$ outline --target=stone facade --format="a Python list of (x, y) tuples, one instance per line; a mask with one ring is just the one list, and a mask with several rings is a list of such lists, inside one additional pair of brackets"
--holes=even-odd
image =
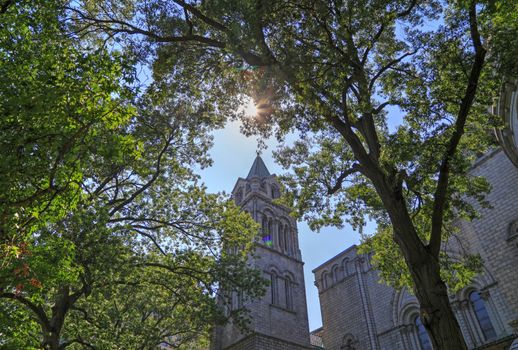
[[(471, 170), (472, 175), (485, 177), (491, 183), (492, 189), (487, 198), (492, 208), (478, 208), (481, 217), (471, 222), (457, 222), (460, 227), (459, 240), (453, 240), (445, 246), (448, 254), (477, 253), (483, 258), (484, 271), (467, 287), (451, 296), (451, 302), (465, 338), (470, 349), (508, 349), (517, 332), (518, 318), (518, 170), (502, 150), (498, 149), (480, 159)], [(378, 272), (371, 267), (368, 256), (356, 254), (356, 246), (352, 246), (313, 270), (319, 294), (323, 323), (323, 343), (325, 348), (331, 350), (347, 349), (366, 350), (418, 349), (429, 350), (431, 346), (418, 317), (419, 309), (417, 299), (406, 290), (398, 291), (379, 283)]]
[(250, 333), (244, 334), (232, 324), (216, 330), (212, 348), (216, 350), (301, 350), (310, 348), (303, 266), (298, 240), (296, 220), (289, 216), (289, 209), (272, 202), (280, 195), (280, 187), (274, 175), (270, 175), (261, 158), (257, 157), (247, 177), (239, 178), (232, 193), (233, 199), (262, 226), (262, 238), (257, 244), (255, 253), (256, 258), (251, 260), (251, 264), (263, 272), (265, 278), (272, 282), (264, 298), (240, 306), (250, 310), (251, 318)]

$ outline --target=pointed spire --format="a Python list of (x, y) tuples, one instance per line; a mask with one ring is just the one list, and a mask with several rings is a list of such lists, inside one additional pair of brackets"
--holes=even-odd
[(258, 177), (262, 178), (270, 176), (270, 174), (267, 168), (262, 159), (258, 154), (247, 176), (247, 180), (253, 177)]

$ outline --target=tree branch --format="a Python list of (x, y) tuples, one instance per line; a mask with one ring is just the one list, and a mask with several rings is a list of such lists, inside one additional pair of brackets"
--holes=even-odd
[[(143, 29), (125, 21), (114, 19), (101, 19), (89, 16), (83, 12), (71, 7), (67, 7), (65, 8), (77, 14), (82, 19), (91, 23), (93, 23), (103, 30), (115, 33), (140, 34), (152, 39), (156, 42), (168, 43), (177, 42), (193, 42), (191, 41), (202, 43), (213, 47), (224, 48), (226, 47), (226, 43), (210, 38), (195, 34), (182, 36), (162, 36), (148, 30)], [(121, 26), (118, 28), (114, 28), (109, 25), (116, 25)]]
[(45, 331), (49, 331), (51, 328), (49, 320), (43, 308), (38, 306), (22, 296), (19, 296), (13, 293), (5, 292), (0, 293), (0, 298), (3, 298), (15, 300), (21, 303), (31, 310), (37, 317), (38, 321)]
[(378, 71), (370, 81), (369, 84), (369, 92), (372, 92), (372, 88), (373, 88), (376, 81), (383, 73), (397, 64), (407, 57), (413, 55), (418, 51), (416, 50), (415, 50), (411, 52), (407, 52), (399, 57), (389, 62)]
[(0, 14), (2, 14), (6, 13), (9, 7), (14, 4), (14, 0), (4, 0), (0, 5)]
[(337, 179), (334, 186), (332, 187), (328, 186), (328, 195), (331, 195), (335, 193), (342, 188), (342, 184), (346, 177), (360, 171), (360, 166), (358, 163), (354, 163), (350, 168), (342, 172), (338, 178)]
[(450, 166), (450, 162), (455, 154), (460, 140), (463, 134), (467, 118), (474, 101), (477, 90), (479, 80), (485, 60), (486, 50), (482, 45), (478, 29), (476, 9), (476, 4), (473, 0), (470, 5), (469, 14), (470, 33), (473, 46), (475, 50), (475, 58), (472, 65), (467, 87), (460, 107), (455, 125), (455, 129), (453, 134), (449, 141), (449, 144), (441, 164), (436, 190), (434, 196), (434, 206), (432, 216), (432, 224), (430, 242), (428, 247), (434, 256), (438, 257), (440, 251), (443, 221), (444, 212), (447, 206), (447, 193), (449, 184)]
[(136, 191), (130, 196), (110, 211), (109, 215), (111, 216), (122, 209), (126, 205), (131, 202), (148, 188), (153, 184), (160, 174), (162, 170), (161, 165), (162, 159), (164, 155), (169, 147), (174, 137), (170, 135), (161, 151), (160, 152), (157, 159), (155, 172), (149, 181)]

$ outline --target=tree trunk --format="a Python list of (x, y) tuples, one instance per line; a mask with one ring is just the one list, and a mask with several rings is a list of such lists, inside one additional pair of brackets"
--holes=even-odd
[(446, 285), (440, 277), (439, 257), (434, 256), (421, 240), (418, 235), (407, 209), (402, 193), (401, 183), (396, 180), (391, 181), (386, 178), (374, 177), (374, 182), (391, 220), (394, 233), (394, 240), (401, 250), (404, 257), (414, 283), (414, 291), (420, 305), (420, 318), (430, 337), (434, 350), (468, 350), (459, 325), (450, 305)]
[(51, 332), (44, 335), (43, 348), (43, 349), (48, 350), (59, 350), (60, 342), (60, 338), (59, 333), (55, 332)]
[(427, 330), (431, 340), (434, 350), (468, 350), (459, 325), (450, 305), (448, 296), (447, 287), (440, 277), (440, 270), (438, 260), (428, 254), (424, 260), (419, 264), (408, 264), (414, 281), (415, 286), (414, 290), (420, 305), (420, 317), (423, 324)]

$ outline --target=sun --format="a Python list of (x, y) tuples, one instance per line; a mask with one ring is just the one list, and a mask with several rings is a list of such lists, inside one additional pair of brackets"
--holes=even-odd
[(257, 106), (254, 101), (253, 98), (246, 96), (244, 99), (244, 104), (243, 102), (242, 108), (246, 117), (253, 117), (257, 116), (258, 112), (259, 112)]
[(241, 98), (241, 104), (238, 110), (245, 118), (257, 120), (255, 121), (260, 122), (265, 122), (273, 114), (273, 109), (270, 104), (268, 100), (264, 98), (259, 99), (255, 99), (247, 95), (243, 95)]

